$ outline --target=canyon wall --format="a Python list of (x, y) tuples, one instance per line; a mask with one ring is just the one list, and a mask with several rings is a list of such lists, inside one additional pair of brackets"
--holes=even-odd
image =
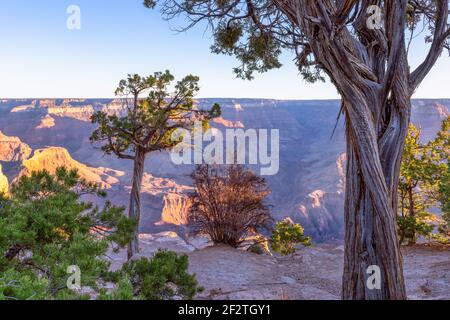
[(0, 195), (3, 195), (8, 193), (9, 189), (9, 184), (8, 179), (4, 174), (2, 170), (2, 166), (0, 163)]
[[(343, 216), (345, 173), (345, 138), (342, 120), (333, 132), (340, 107), (339, 101), (293, 101), (242, 99), (199, 99), (199, 107), (207, 107), (217, 102), (223, 107), (222, 117), (214, 120), (211, 124), (216, 130), (237, 129), (278, 129), (280, 133), (280, 169), (277, 175), (265, 177), (272, 190), (269, 201), (273, 205), (272, 213), (276, 220), (288, 217), (304, 225), (306, 233), (318, 241), (341, 241), (343, 236)], [(109, 99), (28, 99), (0, 101), (0, 162), (3, 166), (3, 174), (12, 182), (19, 174), (29, 174), (31, 170), (46, 168), (51, 170), (61, 165), (77, 168), (81, 176), (106, 188), (112, 203), (127, 207), (131, 182), (132, 162), (103, 154), (97, 145), (91, 145), (88, 138), (94, 128), (90, 121), (92, 113), (99, 110), (115, 113), (122, 112), (121, 101)], [(167, 152), (150, 154), (146, 162), (142, 193), (142, 233), (169, 230), (182, 230), (188, 205), (187, 195), (192, 189), (189, 174), (195, 169), (193, 165), (174, 165)], [(439, 129), (440, 122), (449, 115), (450, 100), (415, 100), (413, 104), (413, 122), (422, 128), (425, 140), (432, 138)], [(259, 173), (260, 166), (249, 166)], [(0, 175), (0, 185), (6, 180)]]

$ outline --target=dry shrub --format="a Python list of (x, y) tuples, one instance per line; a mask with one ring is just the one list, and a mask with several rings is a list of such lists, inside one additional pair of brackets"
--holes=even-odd
[(191, 176), (194, 182), (195, 191), (189, 195), (192, 204), (188, 213), (188, 224), (193, 235), (204, 234), (209, 235), (215, 243), (221, 243), (237, 247), (249, 236), (259, 229), (270, 229), (272, 222), (269, 208), (265, 200), (271, 191), (267, 186), (266, 181), (241, 165), (229, 165), (225, 166), (209, 165), (199, 165)]

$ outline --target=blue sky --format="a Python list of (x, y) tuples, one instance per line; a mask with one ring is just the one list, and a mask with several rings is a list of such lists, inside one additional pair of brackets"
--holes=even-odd
[[(210, 54), (211, 36), (201, 27), (182, 33), (177, 33), (172, 30), (184, 21), (165, 22), (158, 11), (145, 9), (141, 0), (20, 0), (0, 0), (0, 98), (49, 97), (81, 97), (85, 98), (112, 97), (118, 81), (129, 73), (149, 74), (161, 70), (169, 69), (178, 78), (190, 73), (201, 77), (200, 97), (232, 97), (298, 99), (322, 99), (339, 98), (332, 84), (306, 84), (298, 75), (290, 54), (284, 54), (282, 60), (284, 66), (280, 69), (258, 76), (251, 82), (234, 78), (232, 68), (238, 63), (231, 57)], [(450, 58), (445, 53), (414, 97), (419, 98), (450, 98), (448, 79), (450, 72)], [(81, 30), (70, 30), (65, 26), (69, 16), (66, 12), (68, 5), (78, 5), (81, 10)], [(422, 59), (426, 52), (425, 45), (414, 45), (411, 60), (413, 67)]]

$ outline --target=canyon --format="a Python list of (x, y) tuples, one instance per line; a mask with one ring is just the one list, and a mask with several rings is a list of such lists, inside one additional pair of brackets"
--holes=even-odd
[[(212, 127), (222, 131), (228, 128), (259, 129), (278, 129), (280, 133), (280, 169), (276, 175), (265, 177), (272, 191), (268, 200), (272, 207), (272, 214), (276, 221), (288, 217), (304, 226), (305, 232), (317, 242), (340, 243), (344, 235), (343, 224), (344, 189), (345, 185), (345, 143), (344, 122), (337, 120), (341, 103), (334, 100), (308, 101), (243, 99), (198, 99), (199, 107), (207, 107), (218, 102), (222, 108), (222, 116), (210, 122)], [(102, 154), (99, 146), (90, 144), (89, 137), (94, 128), (89, 117), (98, 110), (119, 114), (123, 111), (121, 101), (113, 99), (5, 99), (0, 101), (0, 192), (6, 192), (18, 177), (37, 169), (54, 171), (59, 165), (77, 169), (83, 178), (101, 185), (108, 193), (109, 199), (116, 205), (127, 207), (131, 182), (132, 162)], [(142, 193), (142, 218), (140, 229), (142, 233), (172, 231), (187, 238), (186, 212), (189, 205), (186, 194), (193, 190), (189, 174), (194, 170), (194, 165), (175, 165), (166, 151), (149, 155), (146, 162)], [(450, 100), (437, 100), (414, 100), (412, 121), (421, 129), (425, 140), (433, 137), (439, 129), (441, 121), (450, 115)], [(257, 172), (261, 169), (258, 165), (250, 165), (251, 169)]]

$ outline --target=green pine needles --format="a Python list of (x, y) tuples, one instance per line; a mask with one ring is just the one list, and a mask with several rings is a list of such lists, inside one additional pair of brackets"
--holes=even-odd
[(289, 255), (295, 253), (297, 250), (297, 245), (310, 246), (311, 244), (311, 238), (304, 235), (304, 229), (300, 224), (296, 224), (287, 220), (277, 222), (273, 231), (272, 236), (270, 240), (271, 248), (276, 252), (282, 255)]
[(118, 283), (117, 289), (109, 294), (103, 292), (100, 299), (109, 300), (172, 300), (176, 299), (191, 300), (199, 293), (203, 291), (203, 288), (199, 287), (195, 275), (188, 272), (189, 261), (187, 255), (178, 255), (174, 252), (160, 250), (150, 259), (146, 258), (142, 258), (138, 260), (132, 260), (123, 265), (122, 269), (112, 274)]
[(77, 171), (58, 168), (54, 176), (45, 170), (32, 173), (30, 177), (22, 176), (12, 187), (10, 195), (1, 199), (0, 206), (0, 293), (0, 299), (71, 299), (86, 298), (67, 288), (67, 281), (70, 275), (67, 271), (68, 266), (78, 266), (81, 271), (81, 286), (90, 286), (96, 288), (97, 280), (108, 272), (109, 262), (102, 258), (111, 244), (116, 248), (124, 247), (130, 240), (135, 223), (123, 215), (123, 208), (114, 207), (107, 200), (102, 209), (88, 202), (84, 202), (81, 197), (87, 195), (104, 198), (107, 194), (96, 185), (79, 178)]

